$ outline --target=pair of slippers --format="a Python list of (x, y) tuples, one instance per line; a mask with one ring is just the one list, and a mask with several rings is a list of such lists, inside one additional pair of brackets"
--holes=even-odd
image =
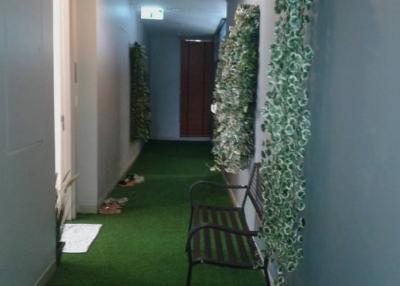
[(124, 198), (126, 197), (117, 199), (113, 198), (110, 198), (106, 199), (102, 206), (99, 209), (99, 213), (105, 215), (109, 215), (120, 214), (122, 211), (122, 209), (128, 201), (128, 198)]
[(118, 203), (119, 205), (123, 206), (128, 202), (128, 198), (127, 197), (119, 198), (115, 198), (109, 197), (111, 198), (107, 198), (104, 202), (106, 204), (114, 203)]
[(144, 182), (144, 177), (136, 174), (132, 175), (129, 175), (124, 179), (120, 181), (119, 180), (118, 186), (123, 187), (132, 187), (138, 184), (140, 184)]

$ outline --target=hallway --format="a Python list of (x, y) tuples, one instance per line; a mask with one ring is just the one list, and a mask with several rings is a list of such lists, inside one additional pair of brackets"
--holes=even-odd
[[(150, 141), (144, 148), (140, 156), (129, 172), (145, 176), (145, 183), (132, 188), (116, 188), (112, 195), (114, 197), (128, 197), (129, 201), (122, 214), (113, 216), (93, 215), (80, 215), (74, 223), (91, 223), (103, 225), (99, 235), (87, 254), (68, 255), (64, 254), (61, 265), (49, 286), (70, 285), (106, 285), (171, 286), (184, 285), (187, 269), (187, 257), (184, 251), (187, 225), (189, 217), (189, 205), (188, 188), (196, 180), (202, 179), (221, 181), (223, 177), (210, 172), (208, 166), (212, 163), (210, 155), (211, 143)], [(255, 271), (240, 271), (209, 266), (197, 266), (194, 270), (193, 285), (234, 285), (262, 285), (263, 277)], [(213, 203), (223, 205), (231, 204), (230, 198), (224, 193), (211, 195), (206, 192), (208, 198), (213, 198)]]
[[(257, 243), (269, 271), (272, 286), (396, 286), (400, 280), (400, 230), (397, 226), (400, 210), (399, 54), (400, 0), (344, 0), (331, 1), (297, 0), (34, 0), (26, 1), (0, 0), (0, 191), (3, 203), (0, 213), (0, 286), (185, 286), (189, 255), (185, 252), (189, 215), (189, 187), (197, 180), (206, 179), (238, 186), (249, 185), (254, 199), (238, 190), (229, 195), (205, 190), (203, 200), (213, 204), (241, 206), (242, 197), (249, 198), (239, 218), (230, 211), (228, 217), (198, 207), (192, 226), (201, 221), (222, 224), (199, 226), (192, 234), (192, 263), (212, 263), (214, 258), (250, 258), (247, 251), (254, 251), (249, 238), (244, 245), (210, 231), (198, 236), (195, 231), (214, 229), (244, 235), (258, 236)], [(261, 272), (195, 265), (192, 282), (196, 286), (261, 286), (267, 284)], [(58, 258), (65, 244), (60, 235), (75, 227), (61, 228), (66, 221), (73, 224), (102, 224), (100, 233), (86, 254), (64, 254), (60, 266)], [(131, 188), (114, 188), (126, 173), (144, 176), (146, 182)], [(129, 201), (119, 215), (102, 215), (97, 212), (118, 211), (117, 206), (103, 204), (110, 195), (114, 198), (128, 197)], [(237, 232), (237, 226), (243, 228), (243, 215), (252, 233)], [(224, 170), (224, 176), (209, 170)]]

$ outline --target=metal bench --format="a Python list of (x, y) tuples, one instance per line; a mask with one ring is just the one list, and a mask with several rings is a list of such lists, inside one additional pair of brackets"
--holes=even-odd
[[(191, 214), (190, 219), (186, 247), (186, 251), (188, 255), (189, 268), (187, 278), (187, 286), (191, 285), (192, 273), (193, 266), (200, 264), (209, 264), (218, 266), (245, 269), (263, 270), (265, 275), (266, 286), (270, 285), (267, 268), (268, 268), (268, 259), (263, 256), (263, 265), (256, 266), (259, 261), (257, 250), (254, 238), (258, 236), (258, 231), (251, 231), (248, 226), (246, 221), (244, 208), (247, 201), (250, 200), (256, 211), (257, 218), (261, 221), (263, 212), (262, 203), (262, 185), (259, 178), (259, 163), (254, 165), (248, 186), (242, 186), (239, 185), (233, 186), (218, 184), (212, 182), (200, 181), (193, 184), (190, 189)], [(240, 207), (225, 208), (198, 204), (194, 199), (194, 193), (205, 187), (226, 191), (234, 189), (244, 191), (245, 195), (242, 203)]]

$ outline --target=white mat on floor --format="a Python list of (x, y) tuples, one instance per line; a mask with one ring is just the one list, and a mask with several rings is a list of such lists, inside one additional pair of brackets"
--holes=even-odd
[(66, 242), (63, 250), (64, 253), (86, 253), (94, 240), (98, 234), (102, 225), (98, 224), (65, 224), (62, 235), (61, 241)]

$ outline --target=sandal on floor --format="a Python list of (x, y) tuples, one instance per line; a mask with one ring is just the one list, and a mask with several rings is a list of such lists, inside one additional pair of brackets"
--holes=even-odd
[(120, 182), (118, 186), (121, 187), (133, 187), (137, 184), (136, 183), (135, 181), (132, 181), (128, 182)]
[(113, 198), (111, 197), (107, 199), (103, 202), (106, 204), (109, 204), (115, 202), (116, 202), (120, 205), (123, 206), (128, 202), (128, 198), (127, 197), (117, 198)]
[(129, 174), (126, 178), (120, 181), (119, 180), (118, 186), (123, 187), (133, 187), (136, 183), (134, 177), (135, 176), (130, 175)]
[(136, 175), (135, 173), (134, 178), (135, 183), (140, 184), (144, 182), (144, 177), (142, 176)]
[(109, 207), (111, 208), (122, 209), (123, 206), (117, 202), (113, 201), (115, 202), (112, 202), (105, 205)]
[(124, 205), (128, 202), (128, 198), (127, 197), (123, 197), (123, 198), (114, 199), (116, 200), (114, 201), (123, 206)]
[(108, 215), (121, 214), (121, 209), (114, 206), (112, 206), (104, 204), (104, 205), (99, 208), (99, 213), (104, 215)]

